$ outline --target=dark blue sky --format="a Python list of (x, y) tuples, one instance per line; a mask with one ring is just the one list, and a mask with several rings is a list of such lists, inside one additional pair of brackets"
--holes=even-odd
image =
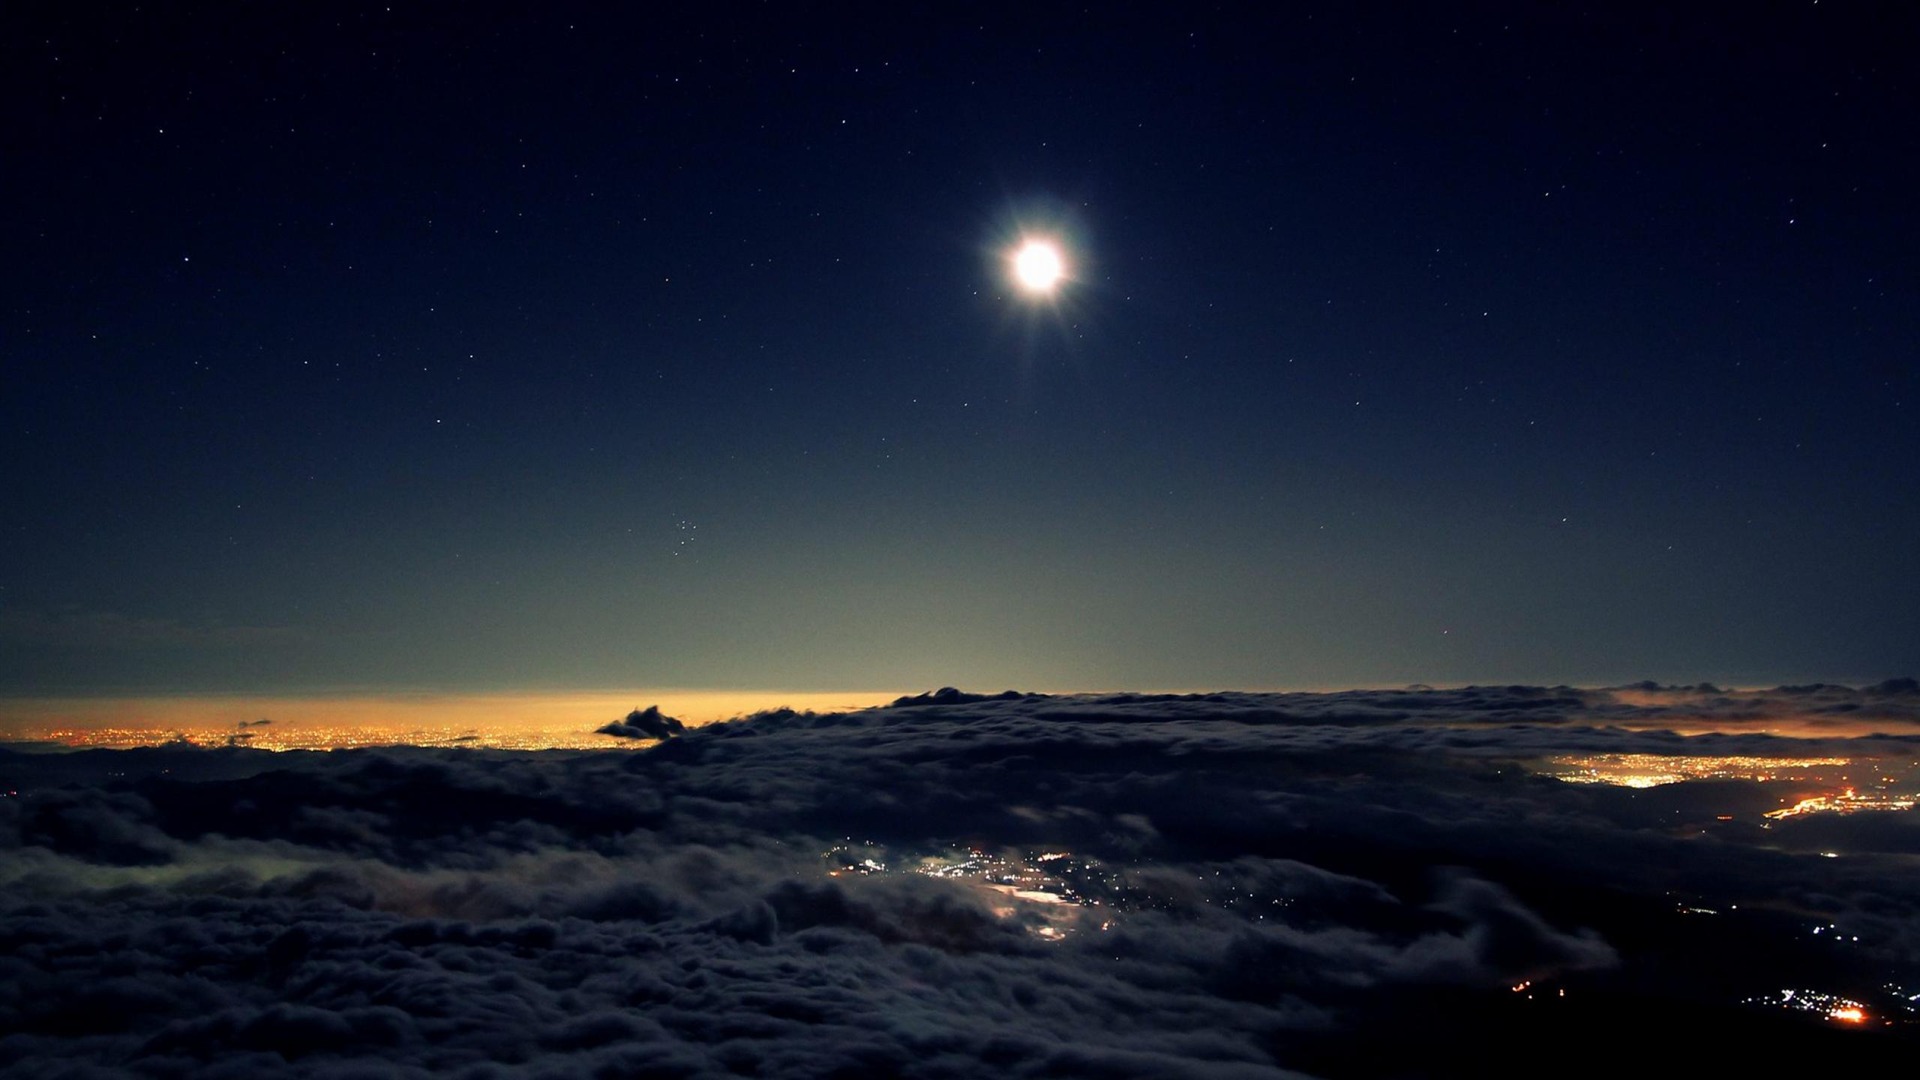
[[(1116, 14), (997, 6), (944, 13), (717, 4), (669, 18), (606, 5), (160, 5), (10, 4), (0, 60), (1, 351), (0, 692), (363, 688), (1305, 687), (1406, 682), (1875, 679), (1920, 668), (1920, 293), (1914, 15), (1899, 4), (1802, 3), (1717, 20), (1657, 6), (1337, 5)], [(1052, 303), (1020, 297), (1002, 259), (1022, 229), (1061, 236), (1075, 273)]]

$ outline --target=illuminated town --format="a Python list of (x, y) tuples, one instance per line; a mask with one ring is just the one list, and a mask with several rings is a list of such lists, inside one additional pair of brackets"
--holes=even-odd
[(331, 726), (262, 724), (232, 728), (190, 730), (139, 728), (58, 728), (28, 733), (37, 741), (58, 744), (61, 749), (125, 749), (183, 744), (200, 748), (237, 747), (279, 752), (301, 750), (337, 750), (392, 746), (535, 751), (541, 750), (640, 749), (653, 745), (653, 741), (615, 738), (573, 725), (537, 726), (526, 725), (479, 728), (470, 726), (384, 727), (362, 724)]
[(1836, 794), (1815, 796), (1802, 799), (1790, 806), (1768, 812), (1764, 816), (1771, 820), (1775, 820), (1815, 813), (1836, 813), (1843, 814), (1867, 811), (1896, 811), (1913, 809), (1917, 798), (1912, 794), (1895, 794), (1884, 790), (1862, 794), (1851, 786)]
[[(1130, 902), (1135, 893), (1118, 874), (1099, 861), (1063, 851), (1005, 852), (995, 854), (969, 845), (911, 859), (910, 872), (969, 885), (988, 895), (989, 907), (996, 917), (1018, 919), (1035, 937), (1058, 941), (1082, 926), (1084, 916), (1099, 915), (1087, 921), (1104, 931), (1113, 925), (1112, 911), (1140, 905)], [(847, 841), (823, 853), (829, 877), (883, 874), (890, 869), (883, 855), (875, 845)], [(1086, 909), (1108, 909), (1097, 914)]]
[(1773, 994), (1748, 998), (1742, 1003), (1753, 1006), (1772, 1007), (1819, 1016), (1838, 1023), (1854, 1025), (1864, 1024), (1875, 1018), (1864, 1003), (1841, 996), (1812, 990), (1787, 988)]
[(1567, 782), (1607, 784), (1638, 788), (1645, 788), (1693, 780), (1811, 781), (1826, 782), (1837, 779), (1836, 771), (1851, 767), (1853, 759), (1836, 757), (1798, 758), (1742, 756), (1611, 754), (1561, 755), (1548, 759), (1547, 773)]
[[(901, 856), (870, 843), (849, 840), (822, 853), (828, 875), (836, 877), (915, 873), (977, 888), (989, 910), (1042, 940), (1061, 941), (1073, 934), (1113, 929), (1132, 912), (1199, 907), (1236, 912), (1254, 921), (1284, 918), (1291, 899), (1248, 892), (1225, 871), (1214, 869), (1177, 883), (1061, 850), (998, 848), (976, 843)], [(1920, 762), (1890, 761), (1871, 757), (1805, 756), (1597, 754), (1555, 756), (1539, 770), (1565, 782), (1644, 789), (1693, 781), (1739, 781), (1782, 785), (1787, 792), (1778, 808), (1748, 819), (1764, 828), (1786, 819), (1813, 815), (1908, 811), (1920, 803)], [(1749, 1009), (1782, 1010), (1839, 1028), (1865, 1030), (1920, 1025), (1920, 992), (1893, 982), (1881, 987), (1857, 985), (1850, 991), (1804, 985), (1748, 994), (1738, 1002)], [(1846, 949), (1860, 949), (1860, 937), (1826, 921), (1800, 931)], [(1525, 981), (1508, 988), (1518, 997), (1563, 1002), (1568, 997), (1566, 986), (1541, 986)], [(1690, 918), (1720, 915), (1722, 909), (1689, 899), (1676, 902), (1675, 913)], [(1839, 852), (1819, 851), (1819, 856), (1838, 858)]]
[(995, 916), (1022, 920), (1036, 936), (1056, 940), (1080, 928), (1111, 929), (1125, 913), (1149, 910), (1169, 912), (1207, 908), (1233, 912), (1256, 923), (1274, 918), (1294, 903), (1291, 898), (1239, 879), (1230, 868), (1213, 868), (1192, 878), (1146, 874), (1062, 850), (990, 850), (978, 845), (954, 846), (892, 863), (877, 845), (848, 840), (822, 853), (829, 877), (878, 875), (899, 869), (980, 889)]
[(1704, 756), (1637, 754), (1600, 754), (1592, 755), (1560, 755), (1547, 759), (1543, 772), (1567, 783), (1614, 785), (1642, 789), (1698, 780), (1739, 780), (1770, 783), (1783, 782), (1813, 786), (1816, 791), (1782, 799), (1781, 807), (1763, 813), (1764, 825), (1790, 818), (1822, 813), (1845, 814), (1912, 810), (1920, 799), (1920, 762), (1895, 763), (1873, 758), (1810, 757)]
[[(1280, 917), (1291, 900), (1247, 890), (1218, 869), (1205, 873), (1175, 889), (1145, 887), (1137, 874), (1068, 851), (1003, 849), (997, 853), (979, 845), (950, 846), (935, 853), (892, 859), (881, 845), (849, 839), (822, 852), (822, 862), (829, 877), (869, 877), (904, 871), (977, 888), (992, 915), (1015, 923), (1040, 940), (1060, 941), (1077, 932), (1112, 930), (1130, 913), (1149, 909), (1172, 910), (1184, 904), (1236, 911), (1258, 922)], [(1868, 995), (1872, 1002), (1830, 991), (1802, 987), (1755, 994), (1739, 1000), (1747, 1008), (1784, 1010), (1844, 1028), (1882, 1028), (1920, 1024), (1920, 991), (1891, 982)], [(1522, 980), (1507, 989), (1528, 1001), (1566, 1002), (1568, 988)], [(1811, 937), (1858, 946), (1859, 936), (1843, 934), (1833, 922), (1811, 926)], [(1718, 910), (1683, 902), (1674, 907), (1677, 914), (1696, 917), (1721, 914)]]

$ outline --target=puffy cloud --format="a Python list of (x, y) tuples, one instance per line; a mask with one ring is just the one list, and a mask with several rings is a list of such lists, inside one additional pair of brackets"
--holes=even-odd
[(885, 707), (898, 708), (933, 705), (952, 705), (988, 701), (1011, 700), (1021, 700), (1029, 698), (1043, 698), (1048, 695), (1026, 694), (1010, 689), (997, 694), (981, 694), (964, 692), (952, 687), (944, 687), (935, 691), (897, 698)]
[(658, 706), (654, 705), (644, 710), (635, 709), (622, 721), (611, 722), (597, 729), (595, 733), (628, 739), (667, 739), (681, 734), (686, 730), (684, 724), (676, 718), (662, 714)]
[[(0, 773), (22, 788), (0, 811), (0, 1070), (25, 1076), (112, 1068), (153, 1075), (547, 1075), (1258, 1076), (1484, 1072), (1483, 1046), (1524, 1021), (1590, 1045), (1681, 1010), (1731, 1010), (1741, 994), (1816, 983), (1840, 990), (1920, 965), (1920, 872), (1906, 815), (1812, 817), (1760, 827), (1778, 785), (1717, 779), (1644, 790), (1564, 783), (1531, 767), (1547, 754), (1840, 754), (1893, 762), (1915, 749), (1910, 737), (1794, 739), (1754, 731), (1750, 718), (1854, 700), (1898, 721), (1901, 695), (1828, 688), (1731, 697), (1725, 692), (1501, 687), (1301, 694), (1056, 697), (958, 694), (847, 715), (779, 711), (687, 732), (642, 753), (383, 750), (277, 755), (234, 749), (0, 758)], [(1803, 1038), (1792, 1016), (1738, 1013), (1745, 1043), (1765, 1052)], [(1659, 721), (1734, 715), (1732, 734), (1680, 736)], [(1844, 928), (1845, 947), (1807, 936), (1814, 923)]]

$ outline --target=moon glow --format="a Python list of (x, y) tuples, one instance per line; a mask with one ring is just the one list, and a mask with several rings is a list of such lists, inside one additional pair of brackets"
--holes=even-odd
[(1065, 274), (1064, 263), (1058, 248), (1050, 242), (1039, 240), (1029, 240), (1022, 244), (1013, 257), (1014, 276), (1022, 287), (1036, 293), (1051, 292)]

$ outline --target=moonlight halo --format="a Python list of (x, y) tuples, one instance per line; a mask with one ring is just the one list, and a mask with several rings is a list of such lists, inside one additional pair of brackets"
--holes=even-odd
[(1012, 257), (1015, 281), (1025, 290), (1035, 293), (1051, 293), (1065, 277), (1065, 264), (1058, 246), (1053, 241), (1037, 238), (1030, 238), (1023, 241)]
[(981, 224), (982, 236), (977, 249), (983, 271), (992, 279), (996, 293), (1028, 316), (1049, 312), (1059, 318), (1086, 286), (1097, 280), (1098, 263), (1086, 219), (1092, 209), (1083, 199), (1043, 193), (1008, 194), (1002, 207)]

